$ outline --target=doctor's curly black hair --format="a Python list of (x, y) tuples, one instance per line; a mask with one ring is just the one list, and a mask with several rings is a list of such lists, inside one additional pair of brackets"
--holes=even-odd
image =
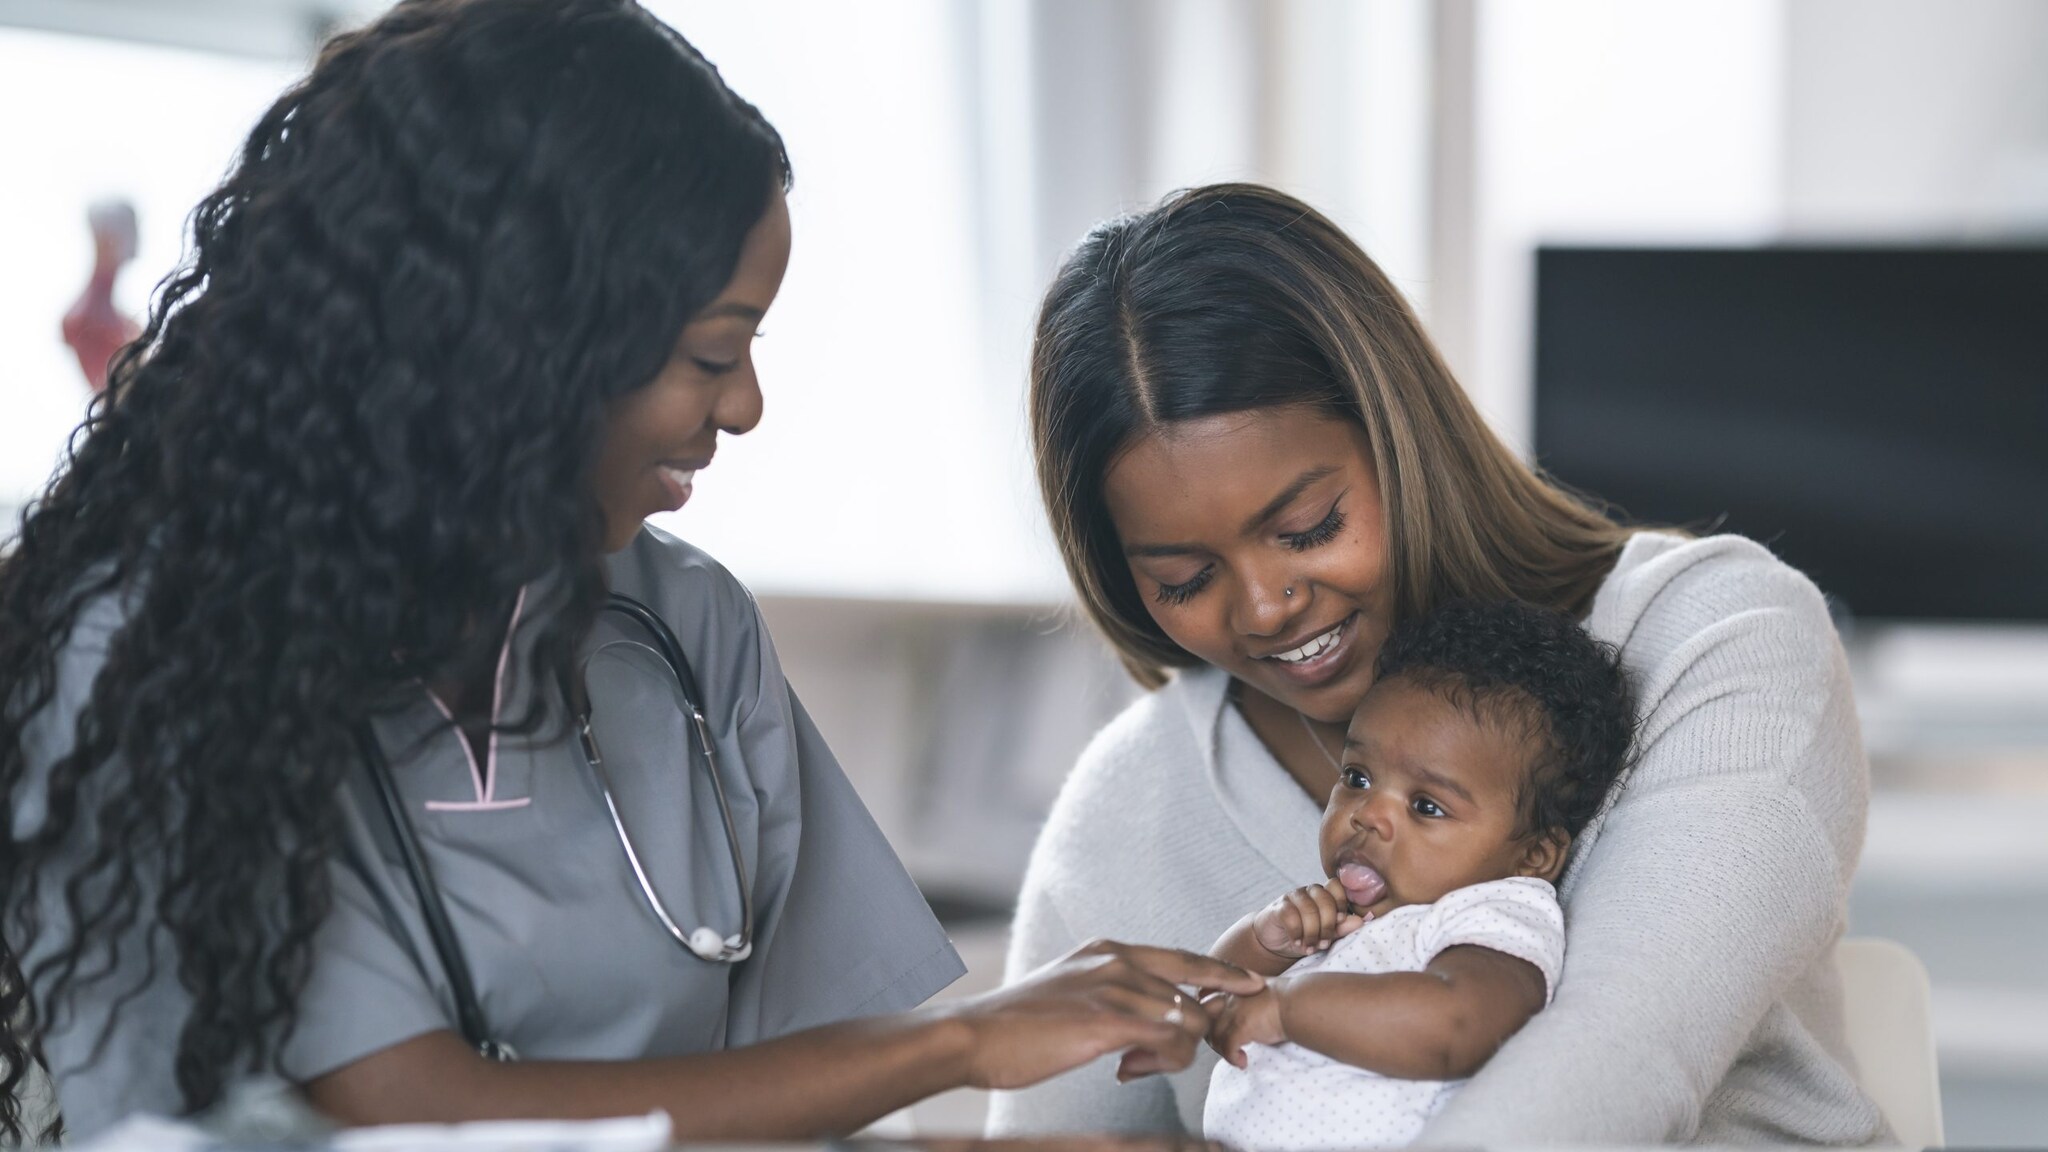
[(1591, 821), (1627, 767), (1636, 729), (1635, 697), (1615, 651), (1561, 613), (1519, 601), (1484, 602), (1466, 599), (1447, 601), (1428, 614), (1397, 627), (1380, 648), (1374, 684), (1402, 680), (1443, 696), (1480, 722), (1506, 723), (1530, 738), (1535, 751), (1519, 795), (1522, 835), (1536, 835), (1556, 828), (1575, 839)]
[[(132, 995), (134, 957), (190, 994), (173, 1061), (186, 1110), (208, 1107), (236, 1075), (274, 1063), (331, 899), (328, 868), (340, 838), (338, 786), (357, 761), (351, 734), (399, 684), (473, 669), (496, 655), (491, 627), (529, 582), (556, 590), (529, 672), (540, 683), (566, 667), (603, 600), (601, 513), (589, 483), (608, 401), (654, 379), (688, 318), (718, 294), (790, 166), (778, 134), (692, 47), (629, 0), (405, 0), (370, 27), (336, 37), (255, 125), (224, 183), (195, 209), (186, 263), (160, 286), (142, 337), (125, 349), (48, 490), (27, 511), (0, 573), (0, 939), (0, 1122), (22, 1137), (21, 1088), (44, 1028), (89, 986), (98, 1000)], [(58, 700), (59, 670), (81, 661), (87, 608), (124, 607), (86, 700)], [(70, 739), (54, 763), (29, 763), (30, 728), (40, 722)]]

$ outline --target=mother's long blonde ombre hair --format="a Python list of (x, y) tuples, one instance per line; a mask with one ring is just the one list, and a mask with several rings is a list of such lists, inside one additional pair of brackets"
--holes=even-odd
[(1250, 409), (1307, 404), (1364, 426), (1382, 493), (1396, 620), (1420, 614), (1445, 598), (1521, 599), (1578, 616), (1585, 614), (1630, 531), (1523, 463), (1488, 427), (1453, 377), (1404, 298), (1359, 246), (1314, 209), (1276, 189), (1229, 183), (1177, 193), (1150, 210), (1096, 227), (1063, 263), (1042, 305), (1032, 355), (1030, 416), (1041, 489), (1064, 560), (1086, 610), (1140, 682), (1157, 688), (1172, 668), (1199, 664), (1154, 623), (1130, 573), (1103, 495), (1105, 475), (1120, 453), (1148, 430), (1178, 421)]

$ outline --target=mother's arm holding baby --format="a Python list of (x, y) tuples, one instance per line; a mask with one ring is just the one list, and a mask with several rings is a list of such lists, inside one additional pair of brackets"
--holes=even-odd
[(1882, 1121), (1841, 1060), (1840, 995), (1829, 955), (1844, 926), (1847, 891), (1863, 836), (1868, 783), (1847, 668), (1824, 604), (1809, 582), (1750, 542), (1726, 537), (1692, 542), (1647, 538), (1631, 550), (1627, 577), (1598, 601), (1588, 622), (1595, 634), (1628, 636), (1623, 659), (1637, 682), (1643, 721), (1637, 766), (1605, 818), (1593, 829), (1563, 882), (1570, 927), (1567, 972), (1554, 1001), (1441, 1114), (1426, 1136), (1445, 1143), (1532, 1139), (1866, 1142), (1882, 1133)]

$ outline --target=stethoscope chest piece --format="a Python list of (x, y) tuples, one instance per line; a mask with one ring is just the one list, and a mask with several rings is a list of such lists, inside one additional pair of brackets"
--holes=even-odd
[(700, 926), (688, 935), (687, 945), (690, 951), (703, 960), (715, 962), (737, 962), (746, 958), (751, 953), (751, 940), (745, 940), (739, 935), (721, 938), (715, 930), (707, 926)]

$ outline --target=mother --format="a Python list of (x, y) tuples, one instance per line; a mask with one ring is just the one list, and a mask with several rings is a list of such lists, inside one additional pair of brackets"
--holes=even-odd
[[(1840, 995), (1829, 961), (1866, 822), (1867, 774), (1843, 654), (1820, 596), (1804, 577), (1746, 539), (1631, 531), (1524, 466), (1485, 426), (1393, 285), (1352, 241), (1306, 205), (1267, 188), (1222, 185), (1187, 192), (1092, 232), (1063, 266), (1042, 307), (1032, 367), (1031, 411), (1040, 481), (1066, 564), (1087, 611), (1151, 694), (1106, 728), (1084, 754), (1061, 795), (1028, 869), (1009, 962), (1014, 975), (1102, 932), (1201, 949), (1239, 916), (1290, 887), (1323, 881), (1314, 835), (1347, 719), (1370, 685), (1376, 651), (1391, 625), (1447, 597), (1520, 598), (1570, 613), (1619, 650), (1641, 698), (1640, 762), (1578, 842), (1561, 887), (1570, 923), (1568, 967), (1553, 1004), (1510, 1041), (1426, 1131), (1427, 1141), (1478, 1145), (1559, 1141), (1870, 1142), (1884, 1125), (1845, 1067)], [(1184, 1072), (1120, 1086), (1099, 1066), (996, 1100), (994, 1132), (1197, 1128), (1212, 1059)]]

